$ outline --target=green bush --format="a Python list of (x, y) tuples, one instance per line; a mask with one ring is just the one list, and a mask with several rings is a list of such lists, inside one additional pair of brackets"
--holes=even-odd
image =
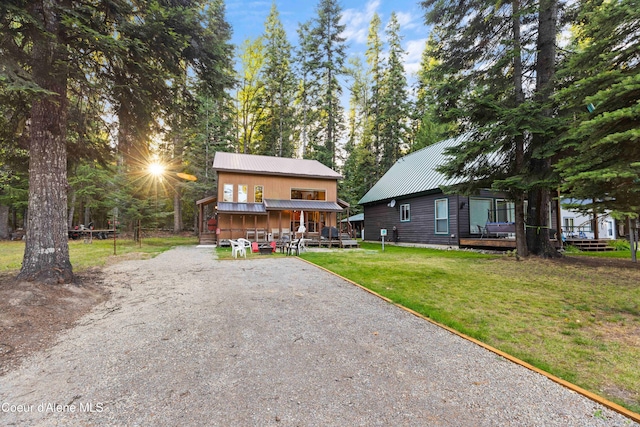
[(583, 252), (578, 248), (575, 246), (568, 244), (567, 243), (564, 247), (564, 253), (567, 254), (578, 254)]
[(610, 246), (614, 247), (616, 251), (625, 251), (630, 250), (630, 244), (627, 240), (619, 239), (617, 240), (613, 240), (609, 242), (609, 246)]

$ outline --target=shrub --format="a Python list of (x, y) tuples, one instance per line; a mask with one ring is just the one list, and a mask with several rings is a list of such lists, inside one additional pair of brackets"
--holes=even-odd
[(614, 247), (616, 251), (625, 251), (630, 250), (630, 244), (627, 240), (620, 239), (616, 240), (611, 240), (608, 245)]

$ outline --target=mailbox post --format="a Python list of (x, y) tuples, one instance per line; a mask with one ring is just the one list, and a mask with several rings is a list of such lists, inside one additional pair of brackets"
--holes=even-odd
[(382, 229), (381, 228), (380, 233), (382, 240), (382, 251), (384, 251), (384, 246), (385, 238), (387, 235), (387, 229)]

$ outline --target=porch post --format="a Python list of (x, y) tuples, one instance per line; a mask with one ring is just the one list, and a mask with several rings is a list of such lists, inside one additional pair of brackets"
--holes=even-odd
[(254, 234), (256, 243), (258, 240), (259, 242), (257, 231), (257, 215), (254, 215)]
[(246, 237), (246, 215), (242, 215), (242, 225), (243, 233), (244, 233), (243, 237)]

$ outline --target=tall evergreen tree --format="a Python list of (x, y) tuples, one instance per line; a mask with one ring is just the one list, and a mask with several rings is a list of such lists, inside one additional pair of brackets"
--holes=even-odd
[(589, 202), (581, 206), (583, 210), (598, 214), (610, 209), (618, 219), (637, 218), (640, 213), (640, 105), (640, 51), (637, 47), (637, 36), (640, 32), (640, 11), (635, 0), (624, 0), (612, 2), (596, 0), (585, 0), (580, 3), (570, 51), (559, 72), (564, 88), (558, 92), (557, 98), (562, 108), (566, 131), (562, 143), (561, 159), (556, 167), (563, 177), (562, 191), (564, 195)]
[(309, 21), (299, 25), (297, 32), (299, 40), (295, 58), (296, 60), (298, 80), (295, 96), (296, 115), (298, 124), (294, 131), (294, 138), (300, 141), (300, 153), (303, 158), (308, 158), (307, 154), (310, 140), (310, 124), (315, 121), (316, 111), (312, 105), (312, 101), (317, 96), (318, 86), (317, 82), (312, 77), (311, 71), (316, 67), (313, 57), (313, 53), (315, 50), (311, 36), (311, 22)]
[(377, 165), (372, 149), (372, 118), (370, 112), (371, 85), (369, 75), (358, 57), (350, 59), (349, 73), (353, 81), (350, 91), (351, 93), (349, 105), (348, 122), (347, 126), (348, 136), (345, 146), (346, 158), (343, 170), (344, 180), (339, 184), (341, 197), (355, 207), (360, 198), (371, 188), (375, 180)]
[(407, 125), (409, 113), (408, 104), (407, 84), (404, 70), (403, 61), (405, 53), (402, 48), (401, 43), (400, 27), (395, 12), (392, 12), (386, 31), (389, 49), (387, 67), (384, 73), (382, 90), (380, 92), (378, 120), (380, 144), (382, 151), (380, 162), (380, 173), (384, 174), (401, 156), (408, 146), (408, 129)]
[[(371, 149), (377, 165), (382, 157), (382, 150), (380, 142), (380, 119), (381, 89), (383, 86), (383, 70), (385, 66), (383, 56), (383, 42), (380, 35), (381, 27), (381, 21), (378, 14), (374, 13), (369, 25), (367, 40), (367, 45), (366, 56), (371, 82), (371, 98), (369, 104), (369, 116), (372, 117), (371, 123), (372, 129), (371, 134), (372, 142)], [(379, 168), (376, 167), (375, 174), (375, 178), (380, 178), (382, 174)]]
[(346, 44), (342, 34), (346, 26), (340, 23), (341, 15), (341, 8), (337, 0), (320, 0), (317, 10), (317, 17), (313, 20), (309, 35), (310, 60), (314, 66), (311, 70), (311, 76), (317, 83), (319, 87), (318, 96), (313, 100), (314, 107), (320, 112), (319, 121), (315, 122), (311, 130), (313, 147), (313, 157), (322, 163), (332, 168), (336, 166), (336, 158), (337, 144), (341, 137), (344, 129), (343, 120), (343, 109), (340, 102), (342, 92), (339, 77), (345, 73)]
[(2, 75), (11, 85), (11, 89), (32, 96), (29, 114), (29, 212), (25, 253), (20, 279), (56, 283), (71, 281), (73, 274), (68, 252), (67, 233), (67, 150), (70, 89), (76, 84), (109, 97), (117, 113), (124, 149), (139, 146), (132, 136), (134, 132), (145, 133), (162, 102), (166, 101), (175, 71), (183, 70), (183, 62), (192, 64), (197, 74), (206, 74), (212, 83), (217, 82), (224, 85), (227, 80), (221, 77), (218, 54), (225, 48), (202, 51), (199, 47), (202, 41), (204, 0), (183, 1), (178, 3), (153, 0), (144, 3), (128, 2), (96, 1), (90, 5), (76, 0), (45, 0), (38, 2), (12, 0), (5, 3), (0, 15), (0, 51), (2, 55)]
[(239, 86), (237, 94), (239, 129), (239, 151), (245, 154), (252, 154), (259, 143), (258, 129), (264, 124), (266, 106), (263, 74), (264, 66), (264, 47), (261, 36), (254, 40), (247, 39), (243, 44), (240, 55), (241, 66), (239, 80)]
[(291, 68), (292, 54), (292, 45), (288, 42), (286, 33), (282, 24), (274, 1), (265, 23), (265, 33), (264, 37), (265, 51), (263, 76), (264, 82), (264, 101), (266, 105), (265, 119), (259, 130), (261, 134), (261, 146), (256, 153), (285, 157), (291, 157), (294, 153), (294, 148), (292, 131), (293, 125), (293, 113), (292, 108), (295, 85), (295, 79)]
[(435, 41), (432, 34), (425, 43), (425, 47), (422, 54), (420, 66), (415, 85), (416, 98), (413, 110), (409, 117), (413, 124), (410, 151), (415, 151), (440, 141), (454, 134), (456, 127), (454, 122), (447, 123), (439, 120), (436, 115), (437, 108), (435, 106), (438, 100), (435, 95), (438, 85), (443, 80), (442, 76), (436, 76), (433, 72), (437, 61), (434, 57)]
[[(548, 97), (553, 81), (549, 66), (555, 62), (554, 51), (549, 48), (549, 39), (555, 40), (557, 29), (553, 24), (554, 11), (553, 4), (541, 5), (542, 13), (535, 3), (515, 0), (510, 3), (493, 3), (480, 0), (456, 4), (445, 4), (430, 0), (421, 2), (428, 9), (427, 20), (436, 24), (436, 72), (447, 79), (439, 85), (438, 115), (447, 121), (455, 120), (461, 131), (467, 132), (467, 140), (459, 147), (448, 153), (454, 157), (440, 170), (448, 175), (462, 177), (466, 181), (457, 189), (470, 194), (481, 188), (492, 188), (509, 193), (516, 204), (516, 225), (518, 254), (526, 256), (530, 248), (536, 254), (551, 256), (556, 254), (549, 241), (548, 205), (550, 190), (555, 184), (548, 170), (550, 141)], [(525, 239), (524, 210), (524, 192), (530, 191), (529, 211), (527, 228), (529, 239)]]

